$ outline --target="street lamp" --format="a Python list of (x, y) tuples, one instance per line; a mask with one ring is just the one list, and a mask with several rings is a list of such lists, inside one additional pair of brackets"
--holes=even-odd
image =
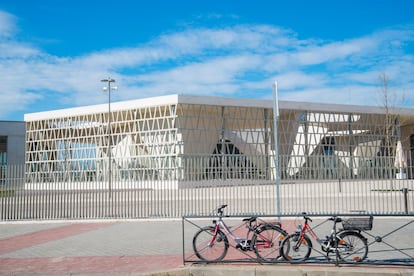
[(102, 79), (101, 82), (103, 82), (107, 83), (107, 85), (103, 87), (103, 91), (108, 91), (108, 126), (107, 130), (108, 140), (108, 180), (109, 196), (111, 197), (112, 174), (111, 165), (112, 160), (111, 159), (111, 146), (112, 142), (111, 141), (112, 137), (111, 136), (112, 132), (111, 127), (111, 90), (117, 90), (117, 86), (111, 86), (111, 83), (115, 83), (115, 80), (109, 77), (106, 79)]

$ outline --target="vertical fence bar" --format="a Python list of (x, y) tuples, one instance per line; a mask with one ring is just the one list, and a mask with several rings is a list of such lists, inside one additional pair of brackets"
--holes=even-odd
[(279, 116), (278, 95), (278, 90), (277, 83), (275, 80), (273, 87), (273, 111), (274, 133), (274, 159), (276, 186), (276, 212), (279, 217), (277, 218), (280, 220), (281, 211), (280, 200), (280, 185), (279, 164), (279, 155), (278, 134), (278, 124)]
[[(226, 203), (238, 212), (256, 212), (268, 214), (275, 214), (276, 187), (270, 184), (270, 179), (266, 185), (258, 179), (227, 180), (223, 181), (217, 179), (201, 180), (194, 173), (191, 177), (194, 181), (185, 181), (185, 186), (192, 182), (203, 187), (175, 187), (184, 183), (177, 183), (177, 179), (157, 179), (149, 176), (146, 180), (135, 180), (131, 178), (117, 179), (114, 185), (113, 204), (109, 214), (106, 210), (108, 205), (107, 190), (103, 181), (67, 178), (65, 182), (54, 177), (49, 180), (43, 180), (37, 177), (25, 179), (25, 165), (8, 165), (7, 178), (3, 180), (0, 189), (0, 220), (45, 219), (88, 219), (105, 218), (111, 216), (117, 218), (140, 218), (152, 216), (173, 217), (184, 215), (210, 214), (218, 204)], [(291, 214), (309, 211), (319, 214), (340, 212), (353, 214), (360, 211), (377, 214), (413, 214), (413, 199), (414, 179), (363, 179), (361, 180), (341, 180), (341, 189), (333, 182), (289, 181), (280, 186), (280, 201), (284, 210), (280, 210), (282, 215)], [(199, 156), (185, 161), (195, 167), (204, 162)], [(150, 169), (143, 174), (148, 176)], [(390, 189), (392, 183), (394, 189)]]

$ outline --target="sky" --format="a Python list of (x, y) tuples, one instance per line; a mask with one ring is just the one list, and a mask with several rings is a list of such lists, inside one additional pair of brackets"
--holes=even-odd
[(102, 89), (102, 79), (110, 77), (116, 80), (117, 90), (111, 93), (112, 102), (175, 94), (220, 96), (241, 98), (272, 99), (272, 84), (278, 82), (279, 100), (380, 106), (384, 103), (384, 87), (395, 106), (414, 108), (414, 1), (410, 0), (311, 0), (292, 0), (288, 1), (268, 0), (187, 0), (114, 0), (0, 0), (0, 120), (22, 121), (25, 114), (87, 105), (108, 103), (108, 95)]

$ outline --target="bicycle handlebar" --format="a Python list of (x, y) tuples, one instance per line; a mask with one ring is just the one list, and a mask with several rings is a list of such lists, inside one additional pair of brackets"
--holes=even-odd
[(222, 206), (218, 208), (217, 213), (219, 214), (223, 214), (223, 209), (227, 207), (227, 204), (223, 204)]
[(306, 220), (310, 220), (308, 221), (312, 222), (312, 220), (308, 215), (307, 217), (306, 212), (303, 212), (302, 214), (304, 219)]
[[(333, 216), (327, 219), (330, 220), (334, 222), (334, 223), (338, 223), (342, 222), (342, 218), (335, 216)], [(306, 220), (310, 220), (308, 221), (312, 222), (312, 220), (309, 216), (308, 217), (306, 212), (305, 212), (302, 213), (304, 219)]]

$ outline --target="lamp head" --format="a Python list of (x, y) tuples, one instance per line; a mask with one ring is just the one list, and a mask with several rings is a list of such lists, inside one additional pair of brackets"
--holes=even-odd
[(110, 83), (111, 82), (115, 82), (115, 80), (109, 77), (106, 79), (102, 79), (101, 82), (106, 82)]

